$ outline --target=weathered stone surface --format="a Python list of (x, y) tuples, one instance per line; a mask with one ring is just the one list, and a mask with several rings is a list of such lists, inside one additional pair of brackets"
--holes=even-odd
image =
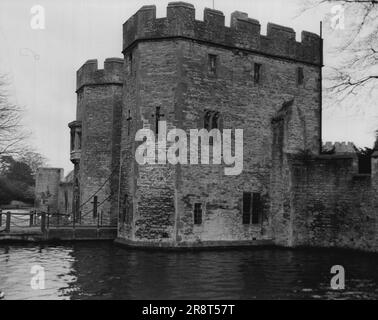
[(319, 36), (310, 32), (302, 31), (302, 42), (297, 42), (294, 30), (290, 28), (270, 23), (268, 25), (268, 35), (264, 36), (260, 34), (260, 23), (256, 20), (249, 18), (247, 13), (235, 11), (231, 17), (231, 27), (225, 27), (223, 13), (217, 10), (205, 9), (204, 16), (204, 21), (195, 20), (195, 9), (193, 5), (183, 2), (173, 2), (168, 5), (166, 18), (156, 18), (156, 6), (144, 6), (129, 19), (125, 23), (123, 27), (123, 47), (124, 51), (134, 44), (139, 41), (166, 38), (178, 38), (183, 37), (202, 42), (206, 42), (225, 47), (231, 47), (253, 51), (257, 53), (296, 60), (317, 65), (321, 63), (321, 42)]
[(293, 221), (293, 245), (319, 246), (326, 247), (338, 247), (358, 249), (369, 251), (378, 251), (377, 234), (377, 214), (378, 206), (376, 190), (372, 187), (372, 177), (368, 175), (358, 175), (354, 164), (356, 158), (346, 156), (345, 158), (325, 157), (316, 158), (303, 162), (293, 161), (291, 165), (292, 169), (292, 200), (294, 216)]
[(63, 169), (57, 168), (38, 168), (36, 175), (35, 196), (35, 206), (38, 211), (46, 212), (48, 211), (52, 213), (58, 212), (59, 208), (59, 185), (62, 179), (64, 174)]
[[(71, 156), (75, 164), (73, 211), (76, 203), (83, 203), (96, 192), (99, 200), (105, 223), (114, 224), (118, 220), (118, 241), (132, 245), (166, 247), (249, 245), (260, 243), (273, 243), (285, 246), (332, 246), (377, 251), (377, 222), (378, 156), (372, 159), (373, 175), (357, 175), (357, 161), (353, 145), (341, 143), (320, 145), (320, 94), (321, 42), (319, 36), (303, 31), (301, 43), (296, 41), (294, 30), (269, 23), (267, 36), (260, 35), (260, 23), (242, 12), (233, 12), (230, 27), (224, 27), (224, 13), (210, 9), (205, 10), (204, 21), (195, 21), (195, 8), (190, 4), (179, 2), (169, 4), (166, 18), (156, 19), (156, 6), (144, 6), (124, 24), (123, 50), (124, 60), (110, 59), (105, 62), (105, 70), (97, 70), (97, 60), (90, 60), (78, 71), (77, 84), (78, 99), (76, 128), (81, 128), (82, 140)], [(135, 134), (141, 127), (155, 130), (157, 106), (169, 128), (189, 129), (203, 128), (205, 109), (220, 113), (222, 129), (244, 129), (244, 171), (238, 176), (224, 176), (225, 165), (138, 165), (134, 157), (135, 151), (141, 142), (135, 142)], [(243, 225), (243, 192), (258, 193), (261, 198), (259, 224)], [(194, 225), (194, 208), (196, 203), (202, 207), (202, 224)], [(216, 56), (216, 73), (209, 72), (209, 55)], [(255, 64), (261, 65), (260, 82), (256, 83), (254, 77)], [(90, 212), (94, 206), (89, 202), (77, 209), (83, 212)], [(298, 83), (299, 67), (305, 77), (303, 83)], [(96, 223), (91, 214), (85, 217), (85, 223)]]
[[(273, 137), (272, 119), (281, 113), (289, 112), (295, 114), (288, 124), (287, 142), (282, 146), (285, 153), (308, 149), (315, 153), (319, 152), (319, 66), (247, 51), (214, 45), (214, 41), (220, 43), (227, 40), (230, 44), (239, 46), (243, 38), (245, 45), (260, 41), (260, 36), (254, 38), (253, 32), (259, 33), (260, 24), (241, 13), (233, 13), (232, 34), (223, 27), (211, 30), (213, 25), (220, 26), (224, 20), (223, 13), (206, 9), (204, 24), (194, 20), (194, 7), (178, 4), (168, 6), (168, 18), (154, 20), (154, 7), (144, 8), (125, 23), (124, 30), (126, 71), (124, 81), (122, 137), (121, 150), (123, 160), (121, 182), (121, 196), (120, 215), (124, 214), (128, 217), (121, 221), (119, 237), (142, 243), (167, 243), (174, 246), (184, 243), (199, 244), (204, 241), (249, 241), (275, 238), (275, 232), (285, 232), (290, 227), (273, 219), (277, 208), (272, 208), (272, 194), (282, 195), (271, 182), (280, 174), (273, 171), (272, 155)], [(203, 127), (203, 116), (206, 109), (218, 111), (221, 115), (223, 129), (244, 129), (244, 169), (241, 175), (232, 177), (224, 175), (224, 165), (179, 165), (139, 166), (133, 158), (137, 145), (134, 141), (136, 131), (141, 128), (155, 128), (155, 109), (159, 105), (169, 126), (187, 130)], [(259, 225), (242, 225), (242, 202), (243, 192), (260, 193), (262, 198), (262, 211)], [(295, 47), (295, 35), (289, 29), (271, 25), (269, 39), (280, 33), (281, 54), (286, 55), (285, 38)], [(195, 203), (202, 203), (203, 221), (201, 225), (194, 225), (193, 214)], [(208, 73), (208, 54), (217, 55), (217, 70), (215, 76)], [(254, 63), (262, 64), (261, 82), (257, 85), (254, 81)], [(296, 71), (299, 66), (304, 69), (305, 81), (301, 87), (297, 85)], [(159, 35), (184, 35), (201, 41), (179, 38), (155, 39)], [(282, 110), (283, 104), (292, 100), (296, 101), (290, 110)], [(132, 118), (131, 133), (127, 134), (129, 110)], [(272, 228), (272, 220), (276, 221), (278, 230)], [(142, 41), (152, 37), (155, 41)], [(141, 40), (129, 47), (137, 39)]]
[[(118, 58), (109, 58), (105, 60), (103, 71), (97, 69), (97, 60), (89, 60), (77, 71), (77, 119), (81, 124), (80, 159), (75, 159), (74, 197), (73, 210), (78, 221), (84, 224), (90, 224), (115, 225), (117, 221), (117, 198), (119, 163), (119, 147), (121, 132), (120, 126), (121, 118), (123, 60)], [(94, 211), (94, 199), (96, 195), (98, 204), (97, 217)]]

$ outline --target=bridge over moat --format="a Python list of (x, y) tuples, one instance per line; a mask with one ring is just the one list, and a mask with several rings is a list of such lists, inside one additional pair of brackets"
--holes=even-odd
[(91, 225), (87, 225), (83, 224), (78, 221), (71, 220), (69, 216), (42, 212), (37, 212), (32, 208), (24, 209), (0, 209), (0, 242), (15, 242), (19, 241), (30, 242), (59, 241), (102, 240), (115, 240), (117, 233), (117, 226), (102, 225), (101, 219), (98, 219), (97, 224)]

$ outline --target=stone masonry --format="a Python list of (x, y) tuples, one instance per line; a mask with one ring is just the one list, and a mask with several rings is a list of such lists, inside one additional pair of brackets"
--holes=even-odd
[[(168, 5), (166, 18), (156, 18), (156, 6), (144, 6), (123, 24), (123, 59), (111, 58), (105, 61), (103, 70), (98, 69), (97, 60), (88, 60), (77, 72), (77, 117), (69, 126), (71, 130), (71, 159), (74, 164), (72, 184), (72, 215), (80, 224), (95, 224), (100, 214), (104, 224), (118, 225), (118, 242), (133, 246), (188, 247), (274, 244), (288, 247), (303, 246), (338, 247), (377, 251), (377, 230), (378, 144), (372, 159), (372, 174), (360, 176), (354, 147), (352, 143), (321, 144), (321, 97), (322, 39), (316, 34), (302, 31), (300, 43), (293, 29), (269, 23), (266, 35), (262, 35), (259, 22), (238, 11), (232, 14), (230, 27), (225, 26), (225, 17), (221, 11), (205, 9), (203, 22), (196, 20), (194, 5), (182, 2), (173, 2)], [(189, 135), (189, 130), (211, 127), (221, 129), (243, 129), (243, 172), (238, 175), (227, 177), (224, 173), (225, 164), (151, 164), (139, 165), (135, 159), (135, 150), (143, 143), (134, 141), (137, 130), (145, 128), (157, 133), (159, 121), (165, 121), (168, 129), (183, 129)]]
[(57, 168), (38, 168), (36, 175), (35, 198), (35, 207), (44, 212), (58, 212), (59, 186), (64, 174), (63, 169)]
[[(290, 142), (285, 152), (308, 149), (317, 154), (319, 150), (320, 128), (320, 74), (321, 62), (320, 37), (303, 31), (301, 43), (296, 42), (295, 32), (289, 28), (269, 23), (267, 36), (261, 36), (259, 22), (240, 12), (232, 13), (231, 27), (226, 27), (224, 13), (206, 8), (203, 21), (195, 20), (195, 10), (192, 5), (180, 2), (168, 4), (166, 18), (157, 19), (155, 6), (145, 6), (124, 24), (123, 52), (125, 64), (122, 128), (128, 128), (128, 114), (133, 119), (130, 134), (122, 133), (121, 153), (124, 160), (121, 168), (120, 215), (121, 219), (119, 237), (131, 244), (156, 245), (162, 246), (227, 245), (231, 243), (252, 243), (274, 239), (272, 226), (275, 216), (271, 211), (272, 183), (272, 119), (280, 113), (285, 102), (295, 101), (298, 121), (290, 128)], [(240, 176), (224, 176), (224, 165), (138, 165), (133, 158), (137, 145), (134, 140), (136, 131), (141, 128), (155, 128), (155, 107), (159, 108), (169, 126), (186, 130), (203, 127), (205, 110), (212, 110), (220, 114), (223, 129), (244, 129), (244, 170)], [(257, 223), (242, 224), (243, 196), (246, 192), (259, 195), (260, 203)], [(202, 224), (194, 224), (194, 206), (202, 205)], [(210, 55), (216, 58), (216, 73), (210, 73), (208, 68)], [(298, 68), (303, 69), (304, 81), (298, 85), (296, 76)], [(256, 63), (261, 66), (259, 83), (254, 80)]]

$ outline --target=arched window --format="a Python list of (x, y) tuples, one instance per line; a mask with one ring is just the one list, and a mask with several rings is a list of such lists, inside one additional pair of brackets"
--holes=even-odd
[(214, 112), (212, 118), (212, 122), (211, 129), (220, 129), (219, 118), (219, 114), (218, 112)]
[(221, 129), (220, 120), (221, 117), (219, 111), (205, 110), (204, 121), (204, 129), (206, 129), (209, 131), (213, 129)]
[(210, 129), (211, 125), (211, 111), (207, 110), (206, 112), (205, 110), (204, 121), (204, 128), (208, 130)]

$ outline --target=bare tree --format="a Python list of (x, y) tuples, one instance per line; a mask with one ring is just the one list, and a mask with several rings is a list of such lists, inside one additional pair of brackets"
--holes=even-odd
[(11, 102), (7, 90), (7, 86), (8, 84), (5, 76), (0, 76), (0, 155), (11, 155), (19, 152), (21, 149), (20, 143), (25, 139), (25, 135), (22, 131), (21, 122), (21, 108)]
[(32, 172), (33, 177), (34, 177), (38, 168), (42, 167), (47, 166), (47, 160), (44, 156), (39, 153), (35, 151), (29, 150), (27, 150), (23, 152), (22, 153), (18, 158), (19, 161), (27, 164), (30, 168)]
[(332, 32), (335, 40), (336, 46), (333, 50), (337, 57), (337, 62), (332, 66), (326, 68), (325, 73), (326, 86), (330, 93), (340, 101), (351, 95), (363, 94), (372, 99), (373, 88), (378, 82), (378, 0), (308, 0), (305, 5), (305, 10), (310, 10), (316, 7), (323, 6), (329, 6), (340, 5), (344, 13), (345, 30), (333, 30), (330, 26), (327, 30), (327, 35), (332, 37)]

